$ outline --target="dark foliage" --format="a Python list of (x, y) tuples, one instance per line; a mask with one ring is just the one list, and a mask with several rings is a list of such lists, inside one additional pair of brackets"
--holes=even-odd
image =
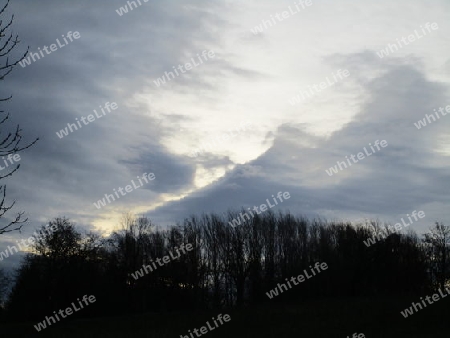
[[(34, 246), (34, 253), (27, 256), (17, 273), (17, 278), (8, 306), (10, 315), (18, 319), (36, 319), (51, 314), (56, 310), (65, 308), (82, 295), (95, 295), (98, 301), (94, 305), (78, 314), (82, 316), (150, 312), (236, 308), (264, 302), (297, 302), (312, 299), (343, 297), (398, 297), (421, 294), (433, 289), (436, 271), (430, 268), (438, 263), (427, 255), (434, 244), (420, 240), (414, 233), (402, 234), (394, 233), (367, 248), (364, 243), (380, 225), (375, 223), (362, 225), (298, 218), (289, 213), (279, 214), (268, 212), (234, 228), (227, 223), (237, 216), (237, 212), (228, 212), (228, 219), (212, 214), (186, 219), (183, 224), (159, 231), (147, 218), (125, 217), (122, 229), (103, 239), (95, 234), (80, 234), (69, 220), (63, 218), (52, 221), (47, 227), (43, 227)], [(317, 262), (326, 262), (329, 268), (317, 276), (271, 300), (266, 296), (267, 292), (286, 279), (300, 274)], [(192, 250), (136, 280), (130, 275), (152, 261), (174, 252), (182, 243), (194, 245)]]

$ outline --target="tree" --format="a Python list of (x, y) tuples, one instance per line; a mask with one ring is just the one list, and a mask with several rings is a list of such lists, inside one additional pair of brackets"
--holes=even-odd
[(449, 269), (450, 238), (450, 226), (446, 226), (442, 223), (436, 222), (434, 226), (430, 228), (430, 232), (424, 235), (424, 242), (428, 251), (432, 276), (433, 281), (438, 284), (440, 288), (444, 288), (448, 277), (450, 276)]
[[(9, 4), (9, 0), (0, 10), (0, 80), (4, 80), (6, 76), (10, 74), (14, 67), (28, 55), (28, 47), (23, 55), (16, 58), (13, 56), (11, 62), (11, 54), (15, 53), (15, 49), (19, 43), (18, 35), (14, 35), (10, 30), (14, 17), (13, 15), (5, 24), (2, 19)], [(10, 115), (3, 110), (0, 110), (0, 134), (5, 135), (0, 138), (0, 156), (11, 156), (30, 147), (38, 141), (38, 138), (26, 145), (21, 145), (22, 139), (22, 131), (19, 125), (12, 131), (6, 132), (2, 130)], [(15, 218), (6, 225), (0, 227), (0, 234), (13, 231), (20, 230), (27, 219), (22, 219), (23, 212), (19, 212)], [(14, 206), (15, 201), (10, 204), (6, 204), (6, 185), (0, 186), (0, 218)], [(4, 175), (0, 175), (0, 179), (10, 176), (20, 168), (20, 163)], [(0, 102), (9, 101), (13, 96), (7, 97), (0, 97)]]
[[(9, 298), (10, 303), (8, 307), (10, 314), (14, 317), (28, 319), (38, 317), (62, 307), (68, 304), (81, 295), (87, 293), (93, 294), (91, 287), (97, 282), (100, 269), (95, 264), (95, 252), (98, 240), (94, 235), (85, 236), (77, 231), (74, 224), (68, 218), (56, 218), (36, 231), (30, 253), (24, 257), (16, 274), (16, 282)], [(83, 253), (83, 249), (89, 250)]]
[(47, 226), (43, 226), (37, 232), (34, 243), (32, 247), (36, 254), (56, 260), (66, 261), (71, 257), (78, 255), (81, 249), (81, 243), (82, 239), (81, 234), (76, 231), (73, 222), (72, 224), (68, 218), (57, 218), (49, 222)]
[(5, 273), (3, 269), (0, 269), (0, 309), (2, 308), (5, 301), (6, 295), (9, 285), (11, 281), (7, 274)]

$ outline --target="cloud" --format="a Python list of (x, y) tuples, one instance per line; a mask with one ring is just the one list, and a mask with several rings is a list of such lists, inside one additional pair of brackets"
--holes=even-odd
[[(353, 120), (327, 137), (318, 137), (305, 132), (301, 124), (286, 124), (278, 128), (273, 145), (268, 151), (250, 163), (237, 167), (218, 183), (214, 185), (214, 190), (207, 189), (180, 202), (173, 202), (151, 213), (161, 219), (165, 216), (173, 219), (189, 213), (225, 210), (229, 207), (237, 208), (253, 205), (279, 191), (290, 191), (292, 198), (281, 206), (297, 213), (335, 217), (349, 217), (357, 220), (371, 215), (389, 220), (418, 209), (428, 212), (427, 224), (431, 224), (435, 218), (448, 220), (443, 210), (427, 210), (427, 206), (445, 203), (450, 186), (449, 174), (445, 169), (450, 163), (449, 153), (437, 152), (449, 126), (450, 120), (444, 118), (422, 130), (417, 130), (413, 124), (427, 113), (431, 113), (434, 107), (446, 104), (446, 87), (441, 84), (428, 80), (423, 73), (411, 65), (379, 65), (366, 53), (340, 57), (342, 65), (364, 68), (379, 68), (379, 76), (359, 82), (369, 94), (360, 111)], [(324, 171), (339, 161), (345, 161), (345, 155), (356, 154), (375, 140), (388, 140), (388, 147), (331, 177)], [(173, 204), (177, 213), (169, 215)]]
[[(198, 0), (181, 4), (177, 1), (149, 2), (121, 17), (114, 11), (126, 1), (95, 3), (84, 0), (68, 5), (55, 0), (34, 1), (14, 0), (8, 12), (15, 15), (14, 29), (20, 36), (23, 46), (34, 52), (70, 31), (80, 31), (81, 38), (24, 68), (17, 67), (6, 80), (7, 91), (14, 99), (2, 106), (11, 113), (10, 128), (20, 123), (26, 142), (40, 136), (39, 143), (21, 154), (21, 170), (6, 180), (9, 201), (18, 200), (8, 216), (24, 209), (30, 220), (21, 233), (12, 234), (0, 241), (0, 250), (10, 241), (28, 237), (38, 226), (57, 216), (69, 216), (83, 229), (113, 230), (122, 211), (145, 213), (161, 224), (179, 221), (190, 214), (256, 205), (280, 191), (289, 191), (292, 197), (279, 207), (311, 216), (344, 217), (355, 219), (374, 217), (392, 219), (423, 207), (429, 225), (437, 218), (448, 222), (445, 205), (448, 188), (448, 117), (417, 131), (413, 124), (437, 107), (448, 104), (448, 30), (444, 24), (450, 7), (444, 0), (432, 6), (404, 1), (358, 4), (348, 1), (331, 4), (314, 3), (308, 10), (266, 31), (263, 35), (251, 36), (250, 29), (271, 15), (287, 8), (291, 1), (250, 1), (243, 4), (234, 0), (215, 2)], [(379, 59), (375, 52), (421, 25), (426, 17), (441, 24), (439, 30), (389, 57)], [(157, 179), (99, 211), (92, 203), (145, 172), (154, 172)], [(386, 139), (390, 146), (330, 178), (325, 169), (378, 139)], [(322, 80), (339, 69), (348, 69), (351, 76), (293, 108), (287, 100), (300, 91)], [(217, 56), (161, 87), (154, 86), (154, 80), (204, 50), (213, 50)], [(117, 102), (118, 109), (61, 139), (55, 133), (106, 102)], [(251, 121), (254, 127), (194, 158), (188, 155), (202, 144), (238, 126), (243, 121)]]

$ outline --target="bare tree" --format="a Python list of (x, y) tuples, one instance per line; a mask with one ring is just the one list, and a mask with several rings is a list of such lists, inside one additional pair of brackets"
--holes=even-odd
[(424, 242), (428, 250), (428, 255), (432, 272), (434, 274), (433, 278), (439, 286), (440, 288), (444, 288), (449, 274), (449, 264), (450, 242), (450, 226), (446, 226), (442, 223), (436, 222), (434, 226), (430, 228), (430, 232), (424, 235)]
[[(18, 35), (11, 33), (11, 26), (13, 22), (14, 14), (8, 21), (4, 22), (3, 18), (6, 10), (9, 4), (9, 0), (0, 10), (0, 80), (4, 80), (7, 75), (11, 73), (15, 66), (27, 56), (28, 52), (28, 48), (22, 56), (11, 59), (11, 54), (15, 53), (15, 49), (19, 43)], [(6, 132), (2, 130), (10, 115), (3, 110), (0, 110), (0, 134), (4, 134), (0, 138), (0, 156), (10, 156), (28, 148), (38, 141), (38, 138), (26, 145), (21, 145), (22, 137), (22, 131), (19, 125), (12, 131)], [(0, 234), (22, 229), (23, 224), (28, 220), (22, 218), (24, 212), (19, 212), (15, 218), (7, 224), (0, 227)], [(8, 205), (5, 200), (6, 196), (6, 185), (0, 186), (0, 218), (14, 206), (15, 201)], [(14, 167), (4, 175), (0, 175), (0, 179), (10, 176), (19, 169), (20, 164)], [(10, 100), (12, 96), (7, 97), (0, 97), (0, 102), (4, 102)]]

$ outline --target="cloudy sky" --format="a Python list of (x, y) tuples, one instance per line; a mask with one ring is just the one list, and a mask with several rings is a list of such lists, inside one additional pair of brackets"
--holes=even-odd
[[(2, 82), (1, 96), (13, 94), (13, 99), (3, 106), (11, 113), (10, 127), (20, 123), (26, 140), (41, 139), (35, 146), (21, 153), (20, 170), (6, 180), (8, 201), (17, 200), (15, 208), (7, 214), (11, 219), (17, 211), (25, 211), (29, 221), (22, 232), (1, 237), (0, 250), (18, 239), (27, 238), (35, 228), (55, 217), (67, 216), (81, 226), (108, 233), (117, 227), (120, 216), (125, 212), (147, 215), (159, 225), (174, 223), (192, 214), (258, 205), (280, 191), (289, 191), (292, 198), (273, 208), (311, 216), (360, 221), (368, 218), (394, 222), (414, 210), (423, 210), (427, 217), (412, 227), (421, 233), (437, 220), (450, 224), (448, 209), (450, 186), (449, 114), (418, 129), (415, 124), (436, 109), (450, 105), (449, 87), (450, 73), (450, 4), (447, 0), (417, 1), (338, 1), (312, 0), (302, 6), (298, 1), (147, 1), (126, 13), (119, 8), (128, 4), (125, 0), (102, 1), (13, 0), (5, 16), (15, 15), (13, 30), (21, 39), (20, 53), (28, 47), (35, 53), (59, 40), (62, 46), (24, 67), (19, 66)], [(156, 179), (99, 209), (93, 203), (151, 171)], [(118, 108), (62, 138), (55, 133), (107, 103), (115, 102)], [(388, 146), (330, 176), (325, 171), (346, 157), (369, 148), (377, 140), (386, 140)], [(157, 79), (185, 63), (191, 63), (191, 69), (157, 85)], [(79, 38), (65, 44), (62, 38), (70, 32), (79, 32)], [(389, 43), (397, 46), (383, 56), (378, 55)], [(294, 102), (292, 97), (308, 91), (312, 94)]]

